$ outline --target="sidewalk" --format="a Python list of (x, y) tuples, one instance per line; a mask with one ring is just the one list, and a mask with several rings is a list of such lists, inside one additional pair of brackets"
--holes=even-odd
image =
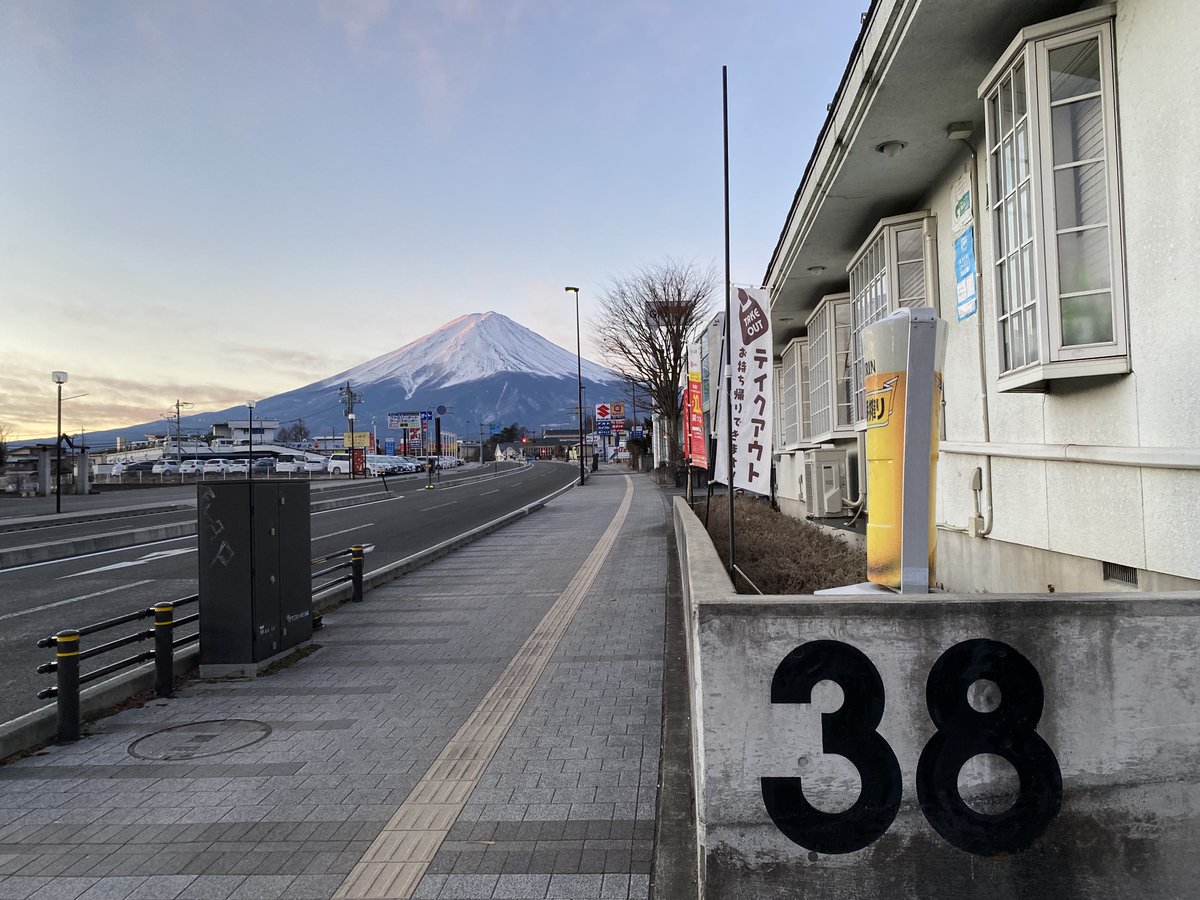
[(647, 898), (655, 822), (661, 717), (664, 602), (668, 558), (664, 497), (646, 476), (604, 470), (529, 517), (327, 614), (315, 653), (272, 675), (244, 681), (190, 682), (177, 696), (94, 723), (91, 737), (0, 768), (0, 898), (246, 898), (415, 897), (476, 898)]

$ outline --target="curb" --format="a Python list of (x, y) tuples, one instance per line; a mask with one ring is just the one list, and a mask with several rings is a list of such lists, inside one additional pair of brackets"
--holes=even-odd
[[(529, 515), (577, 485), (571, 483), (519, 509), (425, 550), (371, 572), (364, 573), (363, 582), (364, 593), (433, 561)], [(83, 722), (94, 721), (115, 705), (154, 687), (154, 663), (150, 663), (82, 690), (80, 696), (80, 715)], [(11, 756), (28, 751), (54, 740), (57, 734), (57, 705), (50, 704), (0, 725), (0, 765)], [(352, 594), (352, 586), (344, 585), (315, 594), (312, 599), (313, 612), (324, 613), (349, 600)], [(177, 676), (194, 670), (199, 662), (199, 646), (193, 645), (182, 649), (175, 654), (175, 669)]]

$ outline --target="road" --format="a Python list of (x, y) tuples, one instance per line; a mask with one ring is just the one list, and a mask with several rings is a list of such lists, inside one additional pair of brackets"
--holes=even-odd
[[(42, 705), (35, 692), (51, 684), (54, 676), (36, 675), (36, 666), (51, 659), (51, 651), (36, 648), (36, 641), (65, 628), (74, 628), (197, 592), (196, 537), (190, 536), (0, 570), (0, 652), (6, 689), (0, 697), (0, 723)], [(424, 489), (424, 478), (397, 483), (389, 479), (391, 491), (383, 492), (376, 480), (339, 483), (336, 492), (369, 492), (380, 499), (352, 506), (312, 513), (312, 556), (317, 557), (360, 542), (375, 545), (366, 562), (367, 573), (433, 546), (554, 492), (578, 478), (575, 466), (542, 461), (483, 476), (478, 468), (446, 472), (437, 490)], [(25, 533), (24, 542), (73, 539), (88, 533), (145, 527), (148, 522), (194, 521), (196, 512), (184, 510), (164, 513), (149, 511), (136, 515), (38, 530), (36, 539)], [(98, 642), (138, 630), (137, 623), (90, 639)], [(149, 648), (149, 644), (134, 644), (127, 655)], [(314, 500), (338, 496), (324, 490)], [(105, 656), (100, 664), (121, 656)]]

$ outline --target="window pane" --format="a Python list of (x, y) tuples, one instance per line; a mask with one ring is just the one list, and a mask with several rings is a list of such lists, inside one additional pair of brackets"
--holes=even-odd
[(1012, 326), (1012, 358), (1014, 367), (1025, 365), (1024, 344), (1024, 339), (1022, 327), (1022, 318), (1020, 314), (1016, 314), (1011, 318)]
[(1015, 199), (1009, 199), (1004, 202), (1005, 222), (1005, 245), (1009, 248), (1010, 252), (1018, 246), (1017, 211), (1017, 204)]
[(906, 301), (917, 300), (923, 300), (925, 295), (924, 282), (924, 267), (922, 259), (914, 262), (900, 263), (897, 268), (898, 286), (898, 300), (903, 306)]
[(1108, 227), (1101, 227), (1058, 235), (1059, 289), (1061, 293), (1066, 294), (1108, 289), (1110, 285)]
[(1020, 183), (1029, 177), (1028, 127), (1026, 123), (1018, 127), (1016, 134), (1016, 182)]
[(1105, 224), (1107, 212), (1105, 168), (1101, 162), (1055, 171), (1056, 226), (1060, 229), (1100, 224)]
[(1012, 191), (1014, 187), (1014, 148), (1013, 139), (1010, 137), (1004, 141), (1003, 150), (1003, 192), (1006, 195)]
[(1035, 279), (1033, 246), (1031, 244), (1022, 248), (1020, 255), (1021, 276), (1023, 283), (1023, 295), (1030, 301), (1036, 301), (1038, 297)]
[(1104, 157), (1104, 137), (1101, 98), (1092, 98), (1055, 107), (1051, 110), (1052, 120), (1053, 163), (1059, 165), (1081, 160)]
[(1007, 314), (1010, 310), (1008, 299), (1008, 291), (1005, 284), (1006, 278), (1006, 270), (1008, 267), (1003, 261), (997, 262), (997, 270), (995, 282), (995, 286), (999, 295), (998, 300), (998, 307), (1001, 315)]
[(1016, 65), (1013, 77), (1014, 109), (1014, 117), (1017, 122), (1027, 113), (1025, 79), (1025, 68), (1023, 63)]
[(1011, 76), (1005, 78), (1000, 89), (1000, 119), (1001, 129), (1003, 133), (1007, 134), (1013, 127), (1012, 104), (1012, 83)]
[(1048, 54), (1049, 61), (1051, 101), (1055, 101), (1098, 92), (1100, 88), (1100, 65), (1098, 39), (1094, 38), (1086, 41), (1052, 50)]
[(998, 145), (1003, 136), (999, 126), (999, 92), (994, 92), (988, 101), (988, 125), (992, 147)]
[(1109, 342), (1113, 340), (1113, 327), (1111, 295), (1107, 292), (1096, 294), (1061, 299), (1061, 316), (1063, 340), (1064, 345), (1069, 346), (1102, 342)]
[(1024, 329), (1025, 335), (1025, 362), (1029, 364), (1039, 361), (1037, 321), (1035, 308), (1029, 308), (1024, 313), (1025, 325)]
[(1032, 212), (1030, 200), (1031, 189), (1029, 184), (1025, 184), (1018, 190), (1018, 233), (1019, 245), (1023, 245), (1030, 240), (1032, 233)]
[(911, 228), (896, 232), (897, 257), (899, 261), (905, 261), (918, 260), (922, 258), (922, 230), (918, 228)]

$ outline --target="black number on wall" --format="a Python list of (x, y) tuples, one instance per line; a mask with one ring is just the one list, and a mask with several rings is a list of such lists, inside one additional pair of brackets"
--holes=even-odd
[[(1042, 835), (1061, 807), (1063, 789), (1060, 769), (1052, 750), (1035, 731), (1043, 710), (1044, 691), (1037, 670), (1020, 652), (1002, 642), (984, 639), (963, 641), (944, 652), (929, 672), (926, 688), (928, 710), (937, 730), (921, 753), (916, 776), (918, 801), (929, 823), (947, 842), (964, 851), (985, 856), (1024, 850)], [(1020, 782), (1016, 803), (999, 814), (984, 814), (967, 807), (958, 790), (959, 769), (972, 757), (984, 753), (999, 755), (1015, 768)], [(991, 680), (1000, 688), (1001, 701), (995, 710), (980, 713), (968, 704), (968, 689), (979, 679)]]
[(828, 813), (815, 809), (804, 796), (800, 777), (762, 777), (761, 784), (763, 799), (771, 819), (790, 840), (807, 849), (830, 854), (850, 853), (868, 846), (889, 828), (900, 806), (902, 793), (901, 772), (895, 754), (877, 730), (883, 712), (885, 699), (882, 679), (872, 662), (859, 650), (840, 641), (822, 640), (804, 644), (790, 652), (777, 667), (771, 685), (772, 703), (811, 703), (811, 689), (820, 681), (829, 680), (840, 686), (845, 700), (836, 712), (821, 714), (823, 751), (844, 757), (857, 768), (861, 781), (861, 793), (852, 808), (840, 813)]

